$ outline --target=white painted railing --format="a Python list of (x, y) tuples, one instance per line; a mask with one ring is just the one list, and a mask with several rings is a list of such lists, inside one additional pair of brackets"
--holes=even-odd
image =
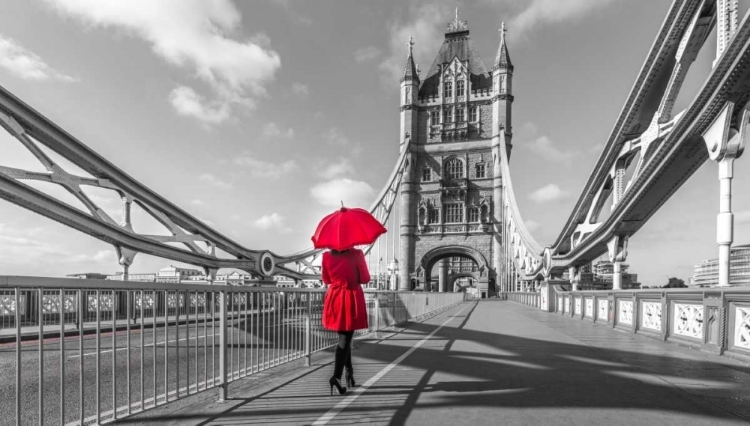
[(663, 340), (683, 344), (713, 353), (724, 354), (750, 361), (750, 288), (708, 289), (655, 289), (608, 291), (565, 291), (558, 285), (543, 283), (538, 293), (508, 293), (503, 296), (509, 300), (550, 312), (603, 324), (621, 330), (641, 334)]
[[(334, 345), (338, 339), (336, 333), (323, 329), (321, 323), (324, 290), (155, 283), (0, 276), (0, 364), (15, 365), (15, 375), (0, 381), (0, 413), (15, 414), (16, 423), (96, 424), (110, 422), (213, 387), (221, 388), (220, 397), (226, 399), (228, 382), (301, 358), (309, 365), (311, 354)], [(441, 312), (463, 301), (464, 293), (434, 293), (366, 291), (367, 311), (370, 328), (356, 333), (363, 335)]]

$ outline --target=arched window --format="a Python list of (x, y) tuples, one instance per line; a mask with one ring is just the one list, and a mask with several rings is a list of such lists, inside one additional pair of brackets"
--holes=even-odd
[(444, 83), (444, 97), (452, 97), (452, 93), (453, 91), (452, 86), (452, 82), (448, 81)]
[(445, 163), (445, 167), (444, 175), (446, 179), (456, 179), (464, 177), (463, 163), (460, 159), (456, 158), (451, 158)]
[(457, 80), (456, 91), (456, 96), (464, 96), (465, 94), (465, 84), (464, 80), (459, 80), (458, 82)]

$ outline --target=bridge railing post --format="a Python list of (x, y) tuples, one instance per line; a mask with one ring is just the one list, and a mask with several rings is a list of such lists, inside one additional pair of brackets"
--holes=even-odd
[(380, 338), (379, 332), (380, 328), (380, 297), (379, 292), (375, 294), (374, 306), (375, 316), (374, 320), (375, 324), (374, 323), (375, 334), (375, 338), (378, 339)]
[(219, 333), (220, 337), (219, 352), (219, 374), (221, 384), (219, 394), (219, 401), (223, 402), (227, 400), (227, 395), (228, 385), (227, 381), (228, 377), (227, 370), (227, 290), (223, 289), (219, 293), (220, 302), (219, 303), (220, 326)]
[(308, 291), (306, 296), (307, 302), (306, 300), (307, 305), (305, 317), (305, 352), (304, 359), (305, 357), (304, 365), (308, 368), (311, 364), (311, 337), (312, 332), (311, 323), (312, 292)]

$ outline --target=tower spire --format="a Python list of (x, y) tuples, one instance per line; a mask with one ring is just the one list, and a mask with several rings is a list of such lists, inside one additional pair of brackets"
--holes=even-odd
[(408, 79), (419, 79), (419, 75), (414, 62), (413, 57), (413, 47), (414, 43), (411, 35), (407, 44), (408, 50), (408, 55), (402, 78), (401, 80), (402, 82)]
[(501, 28), (497, 30), (500, 34), (500, 42), (497, 54), (495, 59), (494, 66), (495, 69), (502, 68), (506, 68), (512, 70), (513, 66), (511, 62), (506, 44), (505, 35), (507, 29), (504, 22), (501, 22)]

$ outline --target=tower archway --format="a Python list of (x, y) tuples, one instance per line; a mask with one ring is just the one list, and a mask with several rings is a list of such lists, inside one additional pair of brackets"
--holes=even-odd
[[(454, 282), (458, 279), (463, 277), (470, 278), (484, 297), (490, 297), (494, 295), (494, 288), (490, 289), (488, 285), (492, 272), (486, 258), (481, 252), (469, 246), (448, 245), (435, 248), (424, 254), (418, 264), (416, 277), (420, 286), (426, 291), (432, 291), (449, 292), (454, 291)], [(444, 271), (438, 271), (438, 280), (434, 279), (433, 269), (444, 260)], [(460, 259), (469, 260), (467, 262)], [(440, 275), (443, 275), (442, 281)]]

